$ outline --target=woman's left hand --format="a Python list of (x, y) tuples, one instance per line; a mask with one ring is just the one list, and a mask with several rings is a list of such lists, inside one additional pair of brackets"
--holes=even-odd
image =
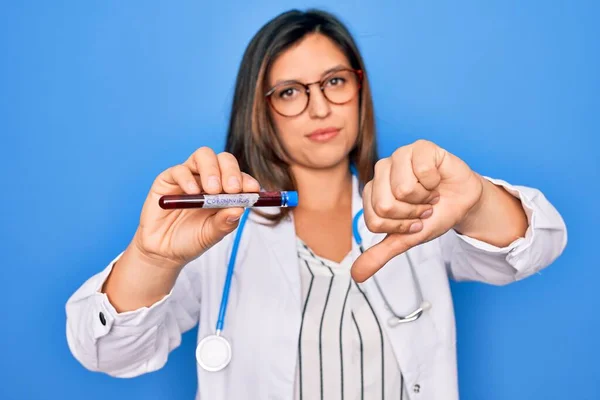
[(425, 140), (421, 140), (399, 148), (392, 155), (377, 162), (374, 177), (365, 187), (363, 195), (364, 216), (367, 227), (371, 232), (388, 234), (381, 242), (366, 250), (355, 262), (352, 269), (352, 276), (358, 282), (362, 282), (371, 276), (386, 264), (389, 260), (413, 247), (436, 238), (460, 224), (470, 212), (477, 208), (484, 189), (483, 178), (469, 168), (467, 164), (457, 157), (433, 143)]

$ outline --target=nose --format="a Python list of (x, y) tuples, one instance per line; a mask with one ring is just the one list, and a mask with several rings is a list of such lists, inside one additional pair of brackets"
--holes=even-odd
[(323, 93), (318, 86), (311, 90), (310, 93), (308, 110), (311, 118), (317, 118), (321, 119), (327, 117), (331, 112), (331, 106), (329, 102)]

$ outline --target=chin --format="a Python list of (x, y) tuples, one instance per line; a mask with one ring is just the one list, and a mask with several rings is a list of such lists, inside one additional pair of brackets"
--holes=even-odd
[(328, 154), (312, 154), (307, 157), (305, 164), (310, 167), (317, 169), (330, 169), (342, 164), (346, 163), (348, 158), (348, 153), (332, 152)]

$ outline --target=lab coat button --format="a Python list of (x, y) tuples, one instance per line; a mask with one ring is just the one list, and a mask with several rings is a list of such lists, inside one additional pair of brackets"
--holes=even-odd
[(105, 325), (106, 327), (106, 319), (102, 311), (101, 313), (100, 311), (99, 316), (100, 321), (104, 327)]
[(415, 384), (413, 387), (414, 394), (415, 393), (419, 393), (420, 391), (420, 386), (419, 384)]

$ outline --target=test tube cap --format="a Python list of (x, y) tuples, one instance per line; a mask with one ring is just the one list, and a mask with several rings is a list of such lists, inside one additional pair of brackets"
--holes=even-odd
[(288, 207), (296, 207), (298, 204), (298, 195), (297, 191), (289, 191), (287, 192), (288, 200)]

